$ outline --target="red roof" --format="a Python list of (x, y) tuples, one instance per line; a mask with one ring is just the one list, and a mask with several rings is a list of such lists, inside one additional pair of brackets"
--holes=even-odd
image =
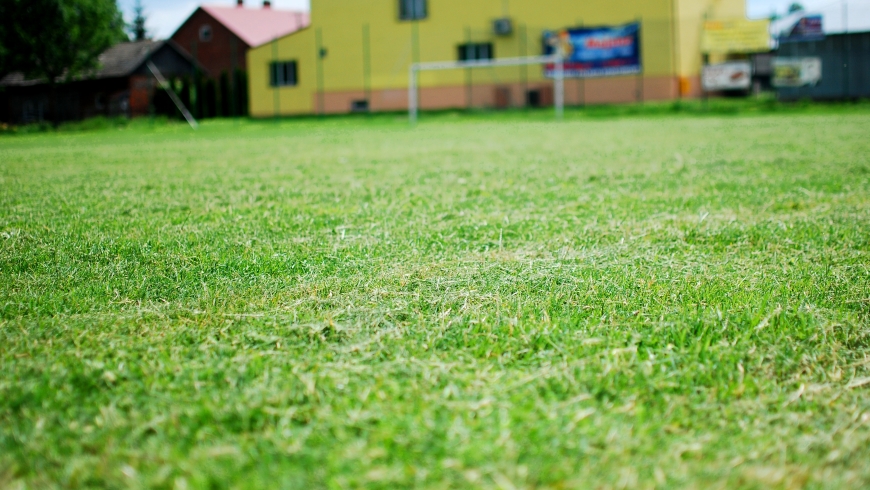
[(202, 5), (202, 9), (235, 34), (250, 47), (255, 47), (289, 34), (308, 26), (310, 22), (309, 12), (300, 11), (279, 10), (268, 7), (250, 8), (237, 6), (233, 7)]

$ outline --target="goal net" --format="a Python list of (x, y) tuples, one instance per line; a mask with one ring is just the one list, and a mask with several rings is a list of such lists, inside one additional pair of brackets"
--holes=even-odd
[(408, 97), (409, 103), (409, 119), (412, 124), (416, 123), (419, 115), (419, 73), (424, 71), (451, 70), (479, 68), (488, 68), (531, 65), (538, 65), (553, 66), (554, 93), (553, 100), (556, 119), (562, 119), (564, 112), (564, 81), (565, 77), (564, 58), (558, 55), (541, 56), (506, 58), (487, 60), (461, 61), (430, 62), (414, 63), (410, 66), (409, 71)]

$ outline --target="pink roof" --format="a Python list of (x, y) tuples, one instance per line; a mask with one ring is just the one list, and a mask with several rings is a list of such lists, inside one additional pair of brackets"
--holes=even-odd
[(308, 26), (310, 22), (309, 12), (284, 10), (260, 7), (256, 8), (215, 6), (204, 5), (200, 7), (235, 34), (250, 47), (255, 47), (289, 34)]

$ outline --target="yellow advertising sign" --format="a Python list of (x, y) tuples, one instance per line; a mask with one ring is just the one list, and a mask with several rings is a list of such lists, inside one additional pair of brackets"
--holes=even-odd
[(705, 21), (701, 47), (703, 53), (744, 53), (765, 52), (770, 50), (769, 20), (761, 20), (732, 19), (734, 20), (713, 20)]

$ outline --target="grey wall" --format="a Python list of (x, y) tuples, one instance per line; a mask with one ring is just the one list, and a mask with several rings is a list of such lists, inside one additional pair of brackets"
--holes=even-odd
[(820, 100), (870, 98), (870, 32), (828, 35), (825, 40), (781, 44), (776, 55), (786, 57), (820, 57), (822, 61), (822, 80), (816, 87), (784, 88), (777, 89), (778, 96), (784, 100), (795, 100), (805, 98)]

